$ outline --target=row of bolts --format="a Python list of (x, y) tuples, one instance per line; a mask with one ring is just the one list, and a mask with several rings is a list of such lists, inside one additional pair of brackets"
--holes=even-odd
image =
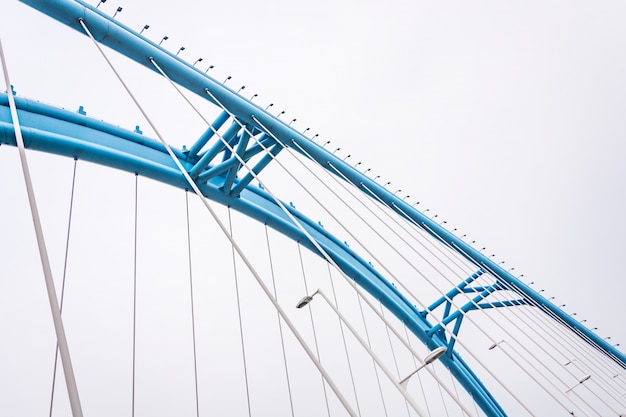
[[(124, 9), (122, 7), (118, 7), (112, 17), (113, 18)], [(181, 46), (176, 53), (177, 57), (182, 51), (186, 50), (184, 46)], [(170, 38), (166, 35), (161, 40), (158, 45), (161, 46), (161, 44)], [(145, 30), (149, 29), (150, 26), (146, 24), (139, 33), (141, 35)], [(199, 57), (193, 64), (193, 66), (203, 61), (203, 58)], [(108, 0), (100, 0), (96, 7), (97, 8)], [(214, 65), (210, 65), (205, 72), (205, 73), (214, 68)], [(267, 110), (274, 105), (271, 102), (264, 110)], [(289, 126), (298, 119), (293, 118), (289, 123)], [(245, 89), (245, 85), (239, 88), (238, 93)], [(286, 112), (282, 110), (276, 117), (279, 117)], [(233, 77), (229, 76), (224, 80), (223, 84)], [(330, 145), (330, 141), (326, 141), (322, 146)], [(339, 147), (333, 151), (333, 154), (342, 149)], [(343, 158), (344, 161), (351, 157), (350, 154)], [(390, 181), (383, 185), (383, 188), (392, 183)], [(258, 96), (258, 94), (254, 94), (250, 99), (251, 100)], [(361, 162), (357, 162), (354, 166), (355, 168), (361, 164)], [(402, 191), (400, 188), (393, 193), (396, 194)], [(320, 134), (315, 134), (311, 139), (315, 139)], [(304, 135), (311, 128), (307, 128), (303, 132)], [(369, 168), (363, 172), (365, 174), (371, 170), (371, 168)], [(379, 175), (373, 178), (376, 180), (381, 177)], [(440, 224), (445, 224), (447, 223), (444, 219)], [(612, 345), (616, 347), (621, 345), (620, 343)], [(409, 194), (402, 199), (410, 198)], [(433, 219), (439, 216), (436, 213), (433, 217)], [(555, 297), (553, 296), (548, 299), (552, 301)], [(580, 322), (584, 324), (587, 320), (585, 319)], [(563, 304), (558, 307), (561, 308), (567, 305)], [(605, 338), (605, 340), (610, 340), (611, 336)], [(518, 278), (521, 278), (525, 275), (521, 274)], [(597, 330), (596, 326), (590, 330)], [(429, 211), (429, 209), (425, 209), (424, 213)], [(460, 237), (463, 238), (467, 236), (465, 234)], [(452, 231), (453, 232), (457, 231), (456, 227)], [(421, 202), (416, 202), (413, 206), (418, 204)], [(469, 244), (473, 244), (477, 241), (473, 241)], [(489, 257), (495, 257), (494, 253)], [(508, 271), (514, 270), (514, 268), (510, 268)], [(531, 285), (535, 282), (531, 282), (527, 285)], [(539, 290), (539, 293), (543, 292), (545, 290)], [(480, 251), (487, 249), (483, 247)], [(575, 312), (570, 315), (575, 316)], [(505, 263), (502, 260), (500, 264)]]

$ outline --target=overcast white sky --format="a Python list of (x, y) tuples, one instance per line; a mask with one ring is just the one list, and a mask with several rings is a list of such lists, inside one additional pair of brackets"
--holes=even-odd
[[(110, 13), (122, 5), (121, 21), (136, 29), (150, 23), (146, 36), (156, 41), (168, 35), (165, 45), (173, 51), (186, 46), (181, 55), (193, 63), (199, 56), (217, 79), (233, 76), (229, 83), (242, 86), (262, 104), (274, 103), (275, 112), (286, 110), (285, 118), (297, 118), (296, 126), (303, 131), (306, 127), (346, 155), (406, 194), (488, 250), (562, 304), (614, 342), (626, 346), (623, 257), (626, 216), (626, 5), (620, 1), (433, 2), (423, 1), (252, 1), (238, 0), (220, 3), (183, 0), (172, 2), (110, 0), (100, 8)], [(88, 40), (15, 0), (2, 2), (0, 32), (17, 93), (74, 109), (83, 104), (91, 114), (133, 129), (135, 114), (118, 115), (105, 87), (96, 85), (105, 71)]]

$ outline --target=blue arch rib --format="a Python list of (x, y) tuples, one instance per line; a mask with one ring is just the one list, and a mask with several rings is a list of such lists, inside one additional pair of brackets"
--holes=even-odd
[[(188, 189), (188, 184), (161, 143), (138, 134), (86, 116), (15, 96), (25, 145), (28, 149), (80, 159), (138, 174), (183, 189)], [(428, 332), (433, 326), (406, 298), (365, 260), (318, 224), (287, 204), (283, 204), (313, 238), (334, 261), (344, 273), (377, 299), (393, 314), (405, 323), (410, 330), (431, 350), (447, 343), (439, 334), (430, 336)], [(246, 187), (238, 197), (228, 196), (220, 187), (220, 177), (213, 182), (198, 185), (207, 198), (229, 206), (271, 227), (320, 255), (316, 247), (264, 190), (251, 186)], [(504, 412), (483, 384), (456, 352), (451, 352), (440, 359), (489, 416), (506, 416)], [(6, 94), (0, 94), (0, 144), (15, 146), (15, 136)], [(186, 169), (190, 169), (194, 162), (184, 151), (173, 150)]]
[[(413, 222), (437, 239), (454, 249), (481, 269), (488, 271), (534, 305), (555, 317), (565, 325), (579, 333), (584, 340), (626, 369), (626, 356), (541, 295), (447, 230), (341, 160), (270, 114), (186, 62), (118, 22), (112, 20), (91, 6), (78, 0), (20, 0), (84, 34), (78, 19), (83, 19), (96, 39), (149, 69), (156, 70), (149, 60), (153, 58), (172, 80), (192, 92), (216, 104), (213, 97), (242, 123), (271, 136), (283, 145), (302, 153), (358, 187), (361, 191), (382, 201), (403, 217)], [(186, 188), (184, 180), (160, 144), (133, 133), (85, 117), (23, 100), (18, 100), (22, 115), (33, 118), (32, 123), (25, 123), (25, 137), (30, 148), (79, 158), (141, 174), (181, 188)], [(347, 247), (302, 214), (287, 207), (346, 273), (380, 301), (408, 326), (419, 339), (431, 349), (444, 344), (444, 340), (436, 334), (429, 338), (427, 331), (432, 327), (403, 296), (368, 264)], [(263, 191), (253, 187), (244, 187), (239, 198), (228, 196), (219, 189), (217, 179), (213, 178), (200, 189), (209, 198), (232, 207), (270, 226), (316, 251), (280, 209)], [(441, 359), (488, 416), (498, 416), (506, 414), (477, 377), (456, 353), (452, 352)], [(15, 143), (5, 103), (0, 108), (0, 143)], [(188, 158), (190, 153), (176, 152), (186, 169), (191, 169), (195, 161)], [(64, 121), (63, 129), (55, 129), (53, 119)], [(202, 146), (193, 146), (194, 154)], [(3, 104), (7, 97), (0, 97)]]

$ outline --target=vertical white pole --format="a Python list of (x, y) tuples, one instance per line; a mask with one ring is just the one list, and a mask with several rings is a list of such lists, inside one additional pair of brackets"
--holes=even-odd
[(39, 216), (26, 157), (21, 129), (19, 123), (15, 101), (13, 96), (1, 40), (0, 41), (0, 54), (11, 114), (24, 177), (39, 249), (42, 266), (55, 329), (67, 387), (73, 417), (79, 417), (83, 416), (72, 366), (67, 342), (51, 271), (50, 265)]

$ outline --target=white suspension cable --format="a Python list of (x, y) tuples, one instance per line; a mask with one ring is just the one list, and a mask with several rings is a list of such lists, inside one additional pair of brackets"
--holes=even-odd
[[(321, 358), (319, 348), (318, 338), (312, 311), (311, 305), (308, 305), (309, 316), (314, 338), (314, 343), (318, 359), (321, 363)], [(297, 242), (298, 253), (304, 286), (305, 292), (307, 294), (309, 294), (307, 282), (306, 278), (306, 274), (302, 257), (301, 246), (299, 242)], [(329, 405), (327, 392), (325, 384), (322, 377), (322, 384), (327, 414), (330, 417), (330, 409)]]
[[(383, 200), (377, 197), (374, 192), (370, 190), (370, 194), (374, 196), (379, 200), (381, 204), (386, 205), (387, 205)], [(445, 275), (431, 264), (428, 260), (427, 262), (432, 266), (437, 270), (438, 270), (441, 275), (445, 278)], [(480, 309), (480, 308), (477, 303), (472, 300), (471, 300), (474, 305), (478, 308)], [(454, 304), (451, 300), (446, 297), (447, 301), (450, 302), (451, 305), (455, 305)], [(407, 291), (407, 292), (411, 293), (409, 289), (404, 285), (403, 286)], [(342, 175), (340, 171), (336, 169), (334, 170), (340, 175)], [(462, 315), (466, 316), (465, 311), (464, 313), (461, 309), (460, 311)], [(525, 371), (526, 369), (525, 367), (521, 367), (521, 369)], [(364, 184), (361, 184), (361, 186), (366, 187)], [(506, 332), (506, 328), (504, 328), (501, 326), (499, 327), (502, 327)], [(498, 323), (494, 321), (495, 324), (498, 325)], [(347, 182), (347, 178), (344, 177), (344, 178)], [(441, 262), (445, 265), (447, 263)], [(423, 274), (421, 275), (425, 278), (426, 278)], [(452, 286), (453, 285), (455, 284), (451, 282)], [(419, 253), (417, 254), (421, 256)], [(536, 380), (534, 377), (532, 378)], [(426, 228), (426, 225), (422, 225), (425, 226)], [(409, 218), (408, 215), (407, 218)], [(420, 272), (418, 271), (417, 271), (418, 273)], [(398, 282), (401, 283), (401, 282), (402, 281)], [(434, 285), (434, 284), (435, 283), (431, 284)], [(486, 332), (485, 335), (487, 335)]]
[[(251, 417), (251, 411), (250, 394), (248, 372), (247, 366), (245, 344), (243, 326), (241, 308), (239, 284), (236, 261), (236, 256), (234, 246), (231, 250), (233, 267), (235, 287), (239, 329), (241, 346), (243, 367), (244, 369), (244, 378), (246, 393), (248, 416)], [(234, 236), (232, 226), (231, 210), (228, 206), (228, 220), (230, 236)]]
[[(397, 377), (399, 381), (402, 377), (399, 368), (395, 350), (393, 344), (390, 333), (389, 326), (385, 326), (385, 331), (392, 355)], [(384, 309), (382, 303), (379, 302), (380, 312), (384, 318)], [(405, 402), (407, 414), (410, 417), (410, 410), (407, 403)]]
[(136, 330), (137, 308), (137, 272), (138, 226), (138, 174), (135, 174), (134, 217), (133, 267), (133, 312), (132, 335), (132, 377), (131, 400), (131, 417), (134, 417), (135, 413), (136, 387)]
[[(502, 328), (508, 336), (519, 343), (520, 347), (528, 353), (531, 358), (524, 359), (532, 369), (537, 373), (543, 376), (546, 381), (555, 388), (557, 392), (562, 393), (560, 391), (554, 382), (555, 380), (567, 387), (567, 383), (546, 364), (542, 361), (545, 357), (550, 358), (556, 363), (560, 363), (559, 362), (550, 351), (538, 344), (536, 340), (527, 333), (502, 311), (497, 308), (495, 308), (500, 315), (512, 325), (518, 329), (526, 337), (525, 341), (530, 341), (545, 352), (544, 358), (539, 358), (530, 351), (526, 343), (523, 343), (503, 326)], [(546, 375), (534, 365), (536, 364), (541, 364), (551, 375), (551, 377)], [(573, 393), (583, 402), (592, 409), (594, 409), (594, 407), (587, 403), (578, 393)], [(520, 357), (524, 356), (513, 346), (509, 344), (514, 353)], [(497, 276), (488, 266), (482, 266), (487, 269), (492, 275)], [(596, 395), (597, 398), (610, 408), (612, 408), (604, 401)], [(492, 302), (487, 302), (488, 305), (494, 306)], [(532, 377), (531, 373), (525, 372), (530, 376)], [(546, 389), (542, 384), (541, 387)], [(525, 366), (523, 369), (526, 370)]]
[[(286, 353), (284, 339), (282, 324), (280, 315), (277, 313), (277, 319), (279, 330), (281, 342), (281, 346), (284, 366), (286, 377), (287, 386), (289, 398), (290, 408), (292, 417), (295, 417), (291, 385), (287, 363)], [(268, 255), (269, 262), (272, 281), (273, 290), (273, 294), (276, 300), (278, 300), (274, 268), (272, 257), (272, 253), (269, 239), (268, 226), (264, 225)], [(357, 407), (358, 409), (358, 402)]]
[(189, 275), (190, 295), (191, 323), (192, 327), (193, 360), (194, 366), (194, 383), (195, 393), (196, 413), (196, 417), (199, 417), (199, 403), (198, 380), (197, 357), (196, 331), (195, 320), (194, 296), (193, 285), (193, 274), (191, 250), (191, 236), (188, 190), (185, 190), (185, 200), (186, 218), (187, 238), (188, 260)]
[[(63, 310), (66, 280), (67, 265), (69, 253), (69, 247), (72, 218), (76, 175), (77, 163), (77, 159), (74, 159), (74, 163), (71, 188), (67, 230), (63, 270), (59, 311), (62, 315)], [(49, 411), (49, 417), (52, 417), (54, 399), (55, 395), (56, 378), (59, 354), (58, 342), (55, 346), (55, 356), (53, 368), (53, 373)]]
[[(599, 375), (602, 375), (610, 380), (614, 374), (607, 365), (606, 361), (599, 361), (597, 355), (593, 356), (589, 354), (589, 344), (585, 343), (580, 337), (569, 329), (569, 326), (556, 325), (561, 322), (551, 311), (550, 314), (535, 315), (537, 319), (533, 318), (532, 313), (540, 313), (541, 309), (534, 300), (528, 300), (530, 305), (539, 308), (530, 310), (524, 309), (520, 310), (534, 326), (528, 326), (534, 329), (539, 328), (545, 329), (541, 337), (551, 346), (562, 354), (566, 361), (578, 355), (585, 356), (587, 360), (585, 361), (589, 366), (595, 365)], [(561, 342), (556, 347), (547, 336), (549, 334), (555, 338), (559, 334)], [(511, 290), (523, 294), (522, 290), (508, 283), (503, 283)], [(552, 319), (548, 321), (540, 320), (547, 316)], [(592, 353), (600, 353), (594, 349)], [(615, 364), (612, 360), (610, 364)]]
[[(446, 416), (449, 417), (449, 413), (448, 409), (447, 404), (444, 398), (440, 388), (438, 389), (442, 402)], [(454, 378), (451, 377), (452, 384), (456, 395), (458, 398), (458, 393), (456, 389), (456, 387), (454, 383)], [(436, 373), (436, 369), (433, 369), (433, 372)]]
[[(553, 363), (561, 365), (562, 361), (557, 358), (553, 352), (556, 352), (565, 358), (563, 351), (567, 349), (566, 345), (552, 343), (552, 339), (545, 337), (543, 333), (538, 332), (535, 320), (529, 323), (517, 308), (512, 308), (509, 313), (515, 317), (510, 317), (503, 315), (511, 325), (515, 325), (522, 335), (526, 337), (525, 341), (531, 342), (545, 353), (540, 356), (532, 355), (528, 361), (532, 363), (538, 363), (544, 366), (544, 367), (552, 377), (548, 376), (543, 372), (539, 373), (549, 381), (554, 378), (565, 385), (567, 385), (565, 381), (548, 366), (548, 359), (552, 360)], [(618, 410), (615, 409), (602, 398), (595, 391), (591, 390), (592, 395), (614, 412), (618, 414)], [(521, 343), (524, 341), (514, 338), (523, 348), (527, 353), (531, 354), (528, 343)], [(572, 369), (565, 368), (565, 371), (575, 379), (578, 379)], [(505, 300), (503, 295), (501, 296), (497, 293), (493, 295), (497, 302)], [(527, 324), (529, 332), (525, 331), (518, 323), (518, 322)], [(510, 288), (509, 283), (503, 282), (504, 287)], [(549, 346), (544, 346), (539, 342), (543, 340)], [(553, 334), (553, 338), (556, 338), (557, 334)], [(593, 382), (597, 382), (597, 377)], [(529, 334), (531, 331), (534, 336)]]
[[(615, 411), (616, 410), (609, 405), (601, 398), (594, 391), (593, 395), (595, 396), (608, 407)], [(514, 327), (519, 327), (515, 322), (503, 314), (503, 312), (499, 311)], [(512, 287), (505, 281), (503, 281), (499, 284), (510, 289)], [(540, 347), (535, 339), (529, 336), (525, 332), (523, 333), (529, 338), (527, 339), (532, 341)], [(548, 366), (547, 364), (542, 362), (541, 364), (547, 369), (549, 373), (554, 374)], [(554, 358), (550, 351), (544, 349), (546, 353), (545, 357), (546, 356)], [(502, 299), (498, 294), (498, 292), (492, 294), (492, 298)], [(518, 340), (521, 346), (530, 353), (527, 348), (525, 344)], [(540, 372), (546, 379), (548, 382), (553, 380), (545, 376), (546, 373)], [(531, 362), (533, 363), (539, 361), (534, 356)], [(493, 306), (493, 302), (487, 302), (487, 305)], [(436, 248), (443, 253), (443, 252), (439, 246)], [(453, 251), (452, 254), (458, 256), (458, 254)], [(515, 312), (516, 309), (513, 309), (513, 314), (517, 315)], [(528, 327), (531, 329), (534, 329), (533, 325)], [(555, 351), (559, 352), (561, 350), (556, 348)], [(502, 327), (507, 333), (507, 328)], [(401, 210), (399, 207), (395, 206), (397, 209)], [(556, 379), (560, 379), (558, 375)], [(519, 293), (522, 291), (515, 291)], [(549, 340), (548, 339), (544, 337), (545, 340)], [(570, 372), (569, 372), (572, 376), (574, 375)], [(495, 275), (491, 270), (491, 272)]]
[[(361, 417), (361, 412), (359, 399), (357, 393), (352, 366), (350, 358), (346, 341), (345, 333), (343, 324), (339, 318), (337, 318), (339, 323), (342, 339), (345, 354), (349, 371), (351, 383), (353, 390), (357, 407), (357, 411)], [(326, 263), (328, 274), (329, 280), (329, 284), (331, 288), (335, 305), (339, 308), (338, 300), (332, 275), (332, 271), (329, 263)]]
[[(603, 355), (595, 349), (590, 350), (590, 346), (583, 341), (580, 336), (560, 325), (559, 318), (553, 315), (553, 313), (547, 314), (533, 301), (532, 300), (531, 305), (538, 308), (532, 309), (524, 309), (522, 310), (532, 321), (534, 329), (538, 327), (544, 328), (545, 333), (555, 336), (560, 336), (561, 343), (556, 346), (550, 342), (551, 347), (556, 350), (560, 350), (564, 355), (566, 363), (558, 362), (563, 368), (567, 369), (567, 365), (576, 361), (576, 356), (582, 357), (586, 357), (587, 361), (579, 361), (588, 365), (588, 370), (594, 374), (593, 382), (597, 383), (601, 382), (605, 392), (610, 390), (617, 394), (614, 399), (624, 407), (626, 404), (626, 400), (621, 396), (625, 393), (621, 393), (614, 388), (615, 382), (612, 375), (605, 366), (607, 361), (599, 361), (598, 355)], [(538, 320), (532, 320), (531, 313), (536, 316)], [(546, 336), (542, 334), (543, 339), (550, 341)], [(577, 379), (572, 371), (567, 372)], [(597, 397), (599, 396), (592, 390), (593, 395)], [(607, 404), (604, 400), (600, 399), (603, 403)], [(545, 319), (550, 317), (550, 321)], [(569, 356), (565, 355), (566, 352)]]
[[(425, 305), (425, 304), (421, 302), (419, 298), (413, 294), (411, 290), (388, 269), (384, 267), (384, 263), (378, 261), (396, 281), (415, 299), (426, 312), (431, 313)], [(461, 342), (457, 339), (455, 334), (447, 328), (447, 326), (437, 319), (436, 316), (433, 316), (447, 333), (448, 333), (450, 337), (455, 339), (457, 343), (465, 348), (474, 358), (478, 360), (477, 356)], [(499, 378), (495, 376), (491, 370), (483, 365), (484, 369), (492, 375), (503, 387), (511, 395), (531, 414), (532, 413), (527, 406), (523, 405), (516, 395), (505, 385), (503, 385)], [(408, 259), (401, 254), (399, 254), (414, 270), (435, 288), (436, 288), (435, 284), (415, 267)], [(375, 259), (377, 259), (375, 254), (368, 251), (366, 245), (360, 245)], [(370, 189), (370, 193), (384, 205), (386, 205), (382, 199), (378, 198)], [(455, 305), (454, 300), (448, 299), (451, 305)], [(375, 229), (371, 229), (376, 233), (384, 240), (384, 239)], [(464, 311), (460, 310), (462, 316), (467, 316)], [(347, 207), (354, 211), (354, 210), (350, 205), (346, 204)], [(367, 227), (371, 227), (365, 220), (364, 223)], [(262, 127), (267, 131), (269, 130), (261, 124)], [(300, 148), (302, 152), (307, 153), (304, 149)], [(345, 188), (345, 185), (338, 182), (341, 186)], [(483, 331), (484, 335), (488, 337), (490, 336)], [(344, 176), (337, 170), (336, 170), (339, 175)], [(355, 210), (355, 215), (359, 216), (359, 215)], [(387, 242), (394, 250), (393, 246)], [(328, 214), (332, 216), (332, 212)], [(351, 233), (348, 229), (347, 233)], [(362, 186), (366, 187), (363, 183)], [(335, 180), (337, 179), (331, 176)], [(491, 341), (495, 343), (495, 340)], [(435, 268), (434, 265), (430, 264)], [(441, 275), (445, 277), (442, 273)], [(344, 179), (348, 179), (344, 177)], [(418, 253), (418, 255), (422, 255)]]
[[(428, 399), (425, 392), (420, 371), (415, 376), (417, 377), (423, 399), (426, 406), (426, 410), (428, 415), (432, 415), (430, 408)], [(407, 326), (405, 324), (403, 327), (405, 334), (406, 339), (402, 338), (402, 343), (412, 352), (412, 347)], [(417, 368), (418, 366), (415, 355), (411, 356), (414, 368)], [(478, 415), (478, 413), (475, 414)]]
[(9, 77), (7, 65), (1, 40), (0, 41), (0, 57), (2, 61), (3, 72), (6, 85), (10, 111), (25, 182), (40, 255), (48, 297), (54, 325), (67, 387), (70, 404), (73, 417), (82, 417), (82, 410), (68, 345), (55, 288), (47, 250), (31, 179), (30, 172), (25, 152), (25, 148), (15, 102)]
[[(330, 257), (317, 245), (315, 241), (312, 240), (312, 242), (324, 255), (328, 261), (330, 263), (336, 268), (337, 268), (340, 273), (343, 277), (349, 281), (349, 278), (341, 271)], [(355, 289), (359, 294), (368, 304), (373, 311), (376, 311), (376, 307), (371, 304), (369, 300), (365, 297), (361, 290), (358, 287), (354, 286)], [(251, 117), (269, 134), (277, 140), (270, 130), (266, 127), (257, 119), (253, 116)], [(518, 400), (523, 407), (528, 411), (530, 412), (526, 406), (522, 404), (521, 403), (515, 394), (509, 390), (508, 390), (505, 385), (504, 387), (512, 396), (513, 397)], [(450, 335), (452, 337), (456, 338), (456, 334), (455, 336), (443, 323), (439, 322), (442, 326)], [(426, 309), (423, 305), (423, 304), (419, 302), (419, 300), (417, 297), (413, 296), (414, 299), (418, 300), (418, 303), (422, 304), (422, 308)], [(492, 376), (502, 384), (502, 383), (498, 377), (492, 374)], [(305, 187), (301, 184), (299, 182), (296, 177), (295, 179), (306, 191), (306, 187)], [(215, 97), (211, 95), (213, 99), (217, 101), (219, 105), (219, 102)], [(220, 104), (225, 111), (227, 111), (227, 109)], [(476, 356), (474, 354), (474, 358), (480, 362)], [(454, 399), (454, 394), (453, 394), (449, 391), (448, 391), (452, 396)], [(386, 325), (390, 326), (390, 324), (386, 322)], [(484, 368), (489, 372), (488, 368)], [(308, 237), (308, 233), (305, 232), (307, 235)], [(373, 256), (375, 255), (371, 254), (369, 254)], [(208, 91), (206, 92), (210, 94)], [(419, 358), (419, 354), (417, 357)], [(315, 198), (314, 196), (311, 197)], [(461, 405), (460, 402), (459, 405)]]
[(355, 337), (362, 346), (368, 352), (370, 356), (376, 363), (381, 370), (385, 373), (388, 378), (396, 387), (413, 409), (422, 417), (427, 417), (426, 413), (419, 406), (407, 393), (405, 389), (399, 384), (394, 376), (391, 372), (371, 349), (369, 341), (364, 340), (332, 302), (320, 288), (314, 293), (320, 295), (337, 315)]
[[(232, 147), (219, 134), (204, 117), (202, 117), (229, 150), (238, 160), (265, 189), (281, 208), (292, 220), (307, 237), (334, 266), (338, 268), (327, 254), (319, 246), (316, 241), (312, 239), (308, 233), (293, 216), (290, 212), (286, 210), (282, 204), (271, 192), (256, 175), (243, 159), (233, 151)], [(247, 127), (240, 122), (233, 114), (229, 112), (227, 108), (221, 104), (219, 100), (209, 91), (205, 90), (220, 107), (229, 114), (234, 117), (235, 122), (239, 124), (251, 137), (254, 137)], [(153, 64), (172, 85), (182, 94), (177, 86), (173, 83), (156, 63), (154, 60), (150, 60)], [(253, 116), (251, 117), (272, 136), (275, 136), (266, 128)], [(515, 398), (518, 399), (512, 392), (508, 392)], [(183, 95), (188, 102), (193, 107), (192, 103)], [(344, 278), (349, 279), (349, 278), (344, 275)], [(494, 376), (495, 379), (499, 380), (498, 378)], [(528, 410), (526, 406), (523, 407)]]
[[(362, 297), (359, 297), (359, 293), (357, 290), (356, 294), (360, 313), (362, 322), (364, 326), (365, 334), (366, 335), (367, 347), (369, 348), (368, 353), (371, 349), (371, 342), (367, 325), (365, 318), (361, 300)], [(375, 378), (376, 378), (378, 390), (380, 395), (384, 411), (386, 417), (388, 416), (388, 412), (380, 380), (380, 378), (376, 364), (376, 359), (372, 356), (372, 361), (374, 365)], [(352, 285), (356, 288), (356, 282)], [(339, 318), (341, 318), (338, 313)]]
[(226, 227), (220, 220), (216, 213), (203, 195), (195, 182), (189, 175), (169, 145), (164, 139), (155, 125), (130, 90), (93, 36), (87, 27), (82, 17), (79, 21), (81, 25), (114, 73), (146, 120), (149, 124), (167, 151), (185, 179), (214, 219), (222, 232), (229, 240), (267, 297), (274, 306), (290, 329), (315, 366), (324, 376), (327, 382), (348, 413), (352, 416), (356, 416), (356, 414), (329, 375), (315, 356), (285, 312), (273, 296), (251, 263), (247, 258), (240, 247), (229, 233)]
[[(284, 206), (280, 200), (273, 195), (267, 186), (259, 179), (251, 168), (247, 164), (233, 149), (228, 143), (196, 109), (198, 113), (206, 122), (212, 130), (229, 150), (237, 159), (264, 188), (267, 193), (274, 199), (276, 203), (281, 209), (305, 235), (310, 242), (314, 245), (333, 266), (339, 270), (342, 275), (346, 280), (350, 280), (336, 264), (332, 259), (310, 235), (300, 223)], [(254, 137), (244, 125), (236, 119), (233, 114), (229, 112), (227, 108), (221, 104), (219, 100), (209, 91), (205, 90), (220, 107), (234, 118), (235, 122), (239, 124), (251, 137)], [(169, 78), (153, 59), (150, 59), (152, 63), (171, 84), (176, 89), (182, 94), (180, 90)], [(195, 109), (194, 105), (183, 95), (188, 103)], [(260, 123), (253, 115), (253, 119), (260, 124)], [(359, 293), (363, 298), (363, 293)], [(405, 395), (403, 391), (401, 395)]]

